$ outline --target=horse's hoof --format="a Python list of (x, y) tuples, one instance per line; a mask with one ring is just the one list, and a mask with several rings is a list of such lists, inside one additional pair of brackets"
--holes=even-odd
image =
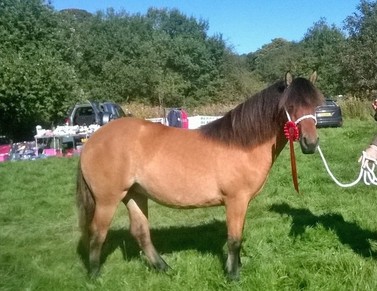
[(154, 268), (158, 271), (162, 272), (166, 272), (170, 269), (172, 268), (161, 258), (160, 259), (155, 265), (154, 263)]
[(89, 274), (88, 274), (90, 279), (92, 280), (96, 280), (99, 276), (100, 272), (99, 268), (95, 268), (95, 269), (90, 270)]
[(227, 277), (229, 281), (239, 281), (240, 277), (240, 275), (239, 270), (235, 270), (237, 271), (231, 271), (227, 273)]

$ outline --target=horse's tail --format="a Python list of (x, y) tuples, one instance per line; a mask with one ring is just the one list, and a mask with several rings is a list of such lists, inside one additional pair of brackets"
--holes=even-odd
[(82, 234), (82, 239), (86, 242), (88, 238), (89, 234), (89, 228), (93, 218), (95, 209), (95, 202), (92, 191), (90, 189), (83, 175), (81, 167), (81, 161), (79, 161), (77, 176), (77, 187), (76, 191), (77, 195), (77, 203), (79, 219), (79, 224)]

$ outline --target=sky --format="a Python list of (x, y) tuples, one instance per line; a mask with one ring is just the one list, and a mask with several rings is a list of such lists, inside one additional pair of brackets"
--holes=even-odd
[(238, 54), (245, 54), (256, 51), (276, 38), (282, 38), (288, 41), (300, 41), (314, 24), (323, 17), (329, 25), (333, 24), (342, 29), (346, 18), (356, 13), (360, 0), (236, 0), (75, 0), (52, 0), (52, 6), (57, 10), (72, 8), (83, 9), (94, 14), (98, 10), (104, 11), (108, 8), (113, 8), (117, 11), (124, 10), (130, 14), (140, 13), (145, 14), (150, 7), (171, 9), (175, 8), (187, 16), (207, 21), (209, 25), (208, 35), (221, 34), (228, 45)]

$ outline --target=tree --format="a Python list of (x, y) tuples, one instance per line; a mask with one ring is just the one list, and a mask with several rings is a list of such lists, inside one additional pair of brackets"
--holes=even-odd
[[(220, 70), (222, 66), (223, 58), (226, 46), (221, 36), (207, 37), (208, 23), (202, 20), (198, 21), (192, 17), (188, 17), (182, 14), (178, 10), (154, 9), (150, 9), (145, 17), (150, 23), (157, 41), (157, 47), (165, 46), (165, 49), (159, 50), (157, 56), (159, 59), (158, 63), (162, 73), (158, 88), (158, 95), (163, 94), (164, 103), (169, 106), (180, 106), (191, 103), (209, 102), (221, 88), (217, 86), (222, 78)], [(163, 43), (159, 42), (163, 39)]]
[(76, 37), (70, 36), (68, 40), (75, 55), (81, 56), (68, 61), (75, 66), (82, 87), (87, 94), (96, 99), (110, 99), (114, 101), (123, 102), (135, 100), (142, 100), (152, 104), (160, 104), (166, 106), (182, 106), (191, 103), (209, 102), (220, 90), (224, 73), (221, 69), (224, 61), (225, 43), (220, 36), (207, 37), (208, 23), (181, 14), (178, 10), (156, 9), (150, 9), (145, 16), (139, 15), (129, 15), (123, 11), (117, 13), (113, 10), (109, 10), (105, 13), (98, 13), (81, 24), (73, 19), (69, 21), (74, 28)]
[(341, 67), (341, 54), (344, 47), (345, 37), (341, 31), (335, 25), (329, 26), (324, 18), (313, 24), (313, 27), (309, 28), (303, 39), (300, 43), (302, 47), (301, 51), (303, 54), (300, 62), (301, 70), (308, 74), (314, 70), (318, 71), (320, 77), (318, 81), (318, 85), (325, 94), (333, 95), (344, 94), (343, 81), (342, 83), (343, 77)]
[(351, 16), (347, 17), (345, 27), (348, 31), (349, 37), (348, 39), (342, 55), (342, 62), (344, 74), (346, 82), (345, 85), (350, 92), (357, 93), (361, 96), (363, 95), (368, 96), (375, 90), (377, 89), (377, 62), (375, 61), (377, 58), (377, 48), (376, 44), (377, 32), (377, 2), (362, 0), (357, 8), (359, 10)]
[(300, 73), (298, 70), (299, 57), (298, 52), (298, 47), (296, 43), (287, 41), (281, 38), (275, 39), (270, 43), (264, 46), (261, 49), (254, 53), (249, 54), (247, 57), (250, 70), (259, 75), (264, 82), (271, 83), (281, 79), (285, 72), (289, 71), (293, 71), (296, 73)]
[(36, 124), (51, 124), (61, 118), (68, 105), (68, 100), (74, 100), (77, 90), (75, 73), (71, 67), (61, 59), (56, 50), (60, 43), (58, 23), (52, 10), (41, 1), (35, 0), (18, 1), (14, 0), (4, 0), (0, 5), (0, 36), (1, 40), (0, 49), (0, 131), (8, 135), (15, 140), (20, 140), (32, 137)]

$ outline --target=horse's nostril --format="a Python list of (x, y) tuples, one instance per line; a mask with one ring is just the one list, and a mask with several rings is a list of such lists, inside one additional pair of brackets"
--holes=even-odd
[(300, 141), (301, 149), (304, 154), (310, 154), (314, 153), (317, 147), (318, 142), (318, 138), (316, 139), (310, 139), (304, 136), (300, 139)]

